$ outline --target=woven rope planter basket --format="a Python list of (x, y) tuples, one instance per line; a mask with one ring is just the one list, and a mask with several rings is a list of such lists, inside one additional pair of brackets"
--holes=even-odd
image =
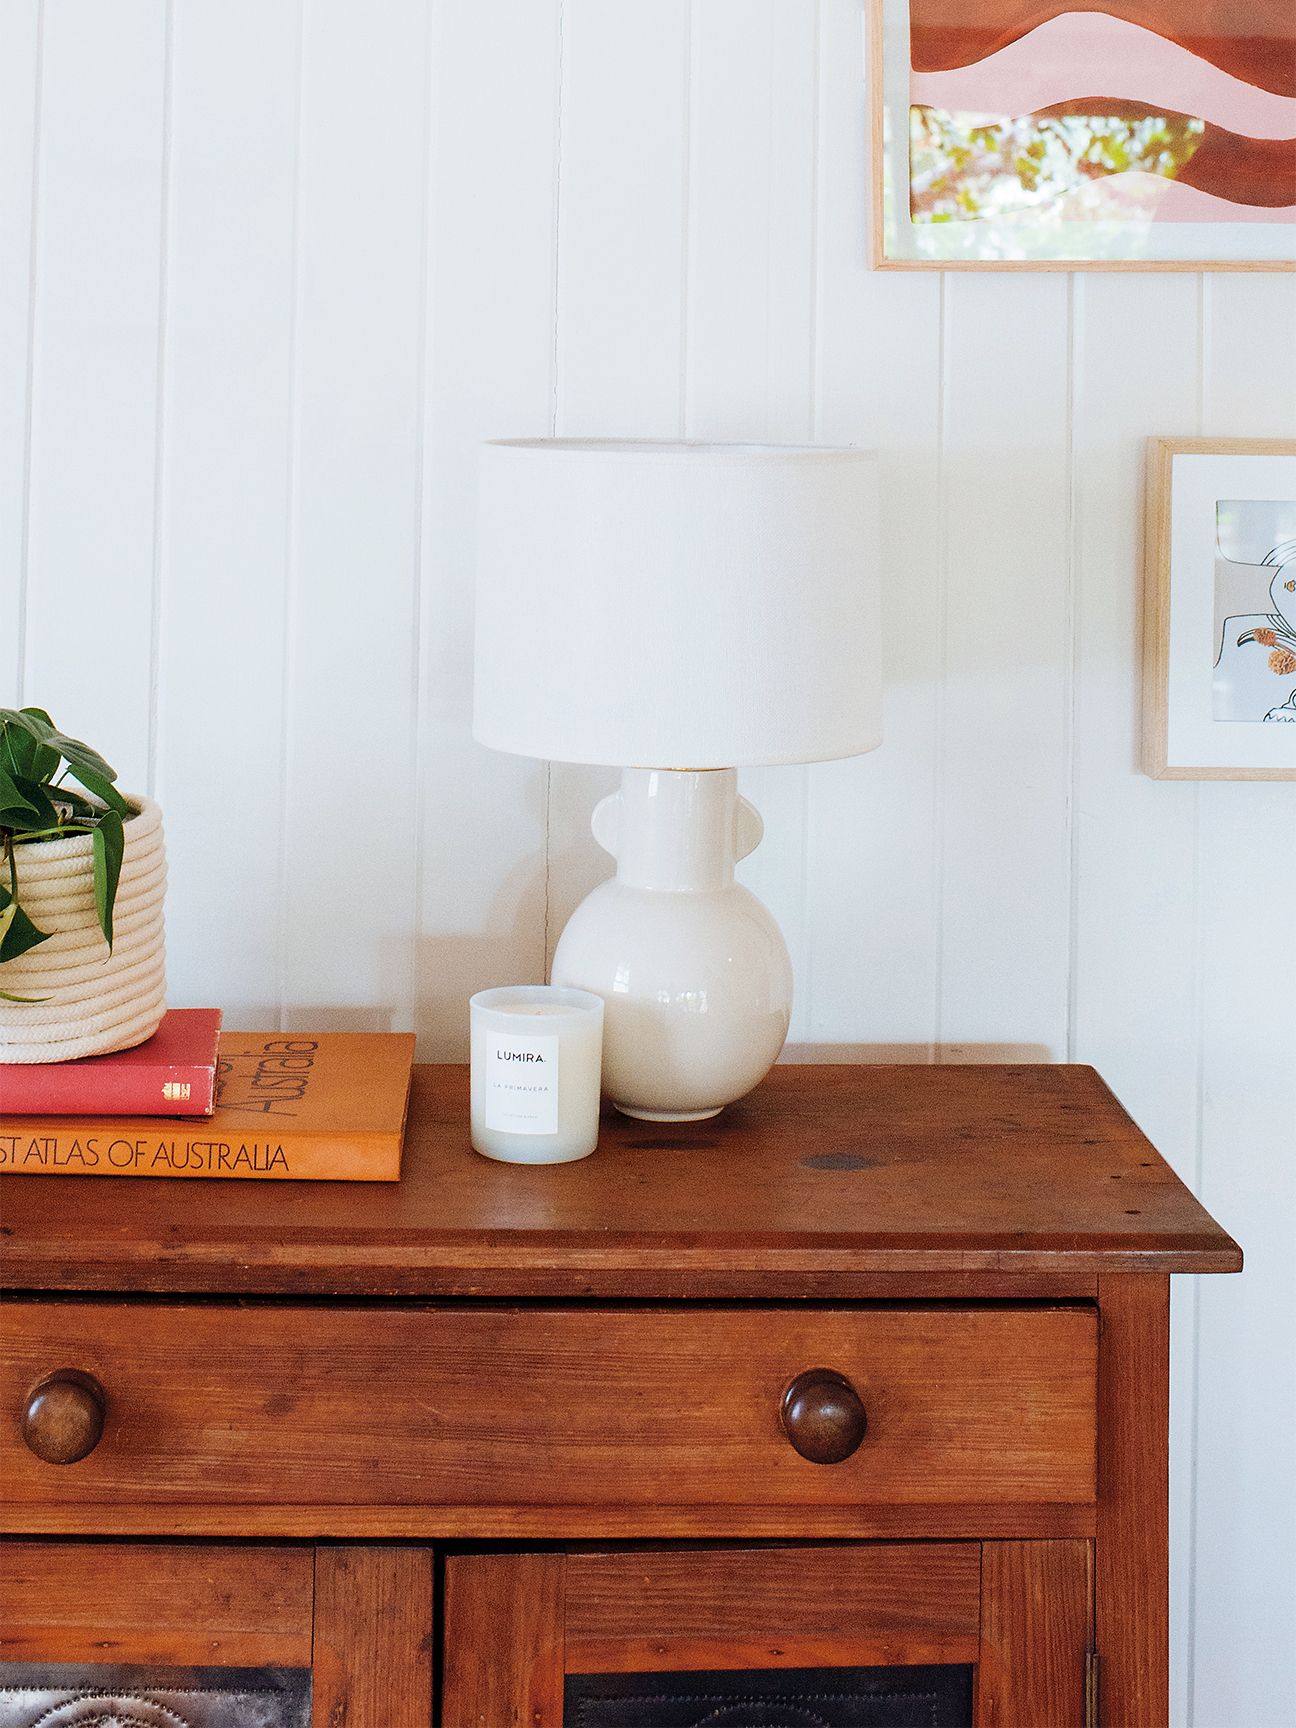
[(15, 846), (21, 904), (40, 930), (52, 932), (48, 940), (0, 966), (0, 990), (16, 996), (47, 999), (26, 1006), (0, 1000), (0, 1063), (37, 1063), (72, 1059), (133, 1047), (153, 1035), (165, 1011), (164, 908), (166, 861), (160, 808), (151, 800), (133, 797), (128, 800), (139, 812), (124, 823), (125, 849), (113, 916), (114, 941), (111, 956), (97, 921), (92, 870), (92, 838), (88, 834)]

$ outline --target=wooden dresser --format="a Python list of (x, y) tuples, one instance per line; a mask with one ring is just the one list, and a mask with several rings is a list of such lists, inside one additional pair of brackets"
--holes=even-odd
[[(400, 1185), (3, 1177), (3, 1655), (10, 1660), (314, 1668), (314, 1723), (360, 1728), (559, 1726), (565, 1675), (972, 1663), (979, 1728), (1155, 1728), (1166, 1721), (1168, 1274), (1238, 1270), (1241, 1252), (1184, 1188), (1088, 1067), (783, 1067), (713, 1122), (661, 1125), (608, 1116), (592, 1159), (555, 1168), (492, 1164), (469, 1151), (467, 1069), (418, 1067)], [(103, 1438), (77, 1463), (42, 1462), (33, 1389), (59, 1374), (104, 1396)]]

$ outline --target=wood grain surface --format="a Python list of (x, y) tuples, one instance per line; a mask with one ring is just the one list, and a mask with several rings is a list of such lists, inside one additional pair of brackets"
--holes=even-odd
[(319, 1547), (315, 1555), (315, 1608), (312, 1728), (432, 1728), (432, 1691), (434, 1646), (432, 1554), (427, 1548)]
[(450, 1555), (445, 1566), (445, 1654), (442, 1700), (442, 1728), (563, 1728), (563, 1603), (566, 1557), (560, 1554)]
[[(348, 1504), (880, 1504), (1092, 1502), (1095, 1494), (1097, 1318), (1094, 1308), (514, 1308), (453, 1306), (422, 1309), (52, 1303), (26, 1299), (8, 1304), (3, 1349), (3, 1408), (20, 1405), (25, 1387), (57, 1366), (91, 1372), (107, 1391), (105, 1437), (78, 1465), (52, 1466), (32, 1456), (11, 1421), (1, 1432), (8, 1503), (153, 1502)], [(778, 1416), (786, 1386), (814, 1366), (844, 1373), (863, 1398), (869, 1425), (859, 1450), (841, 1464), (814, 1464), (793, 1451)]]
[(1100, 1721), (1104, 1728), (1141, 1728), (1165, 1722), (1169, 1712), (1167, 1607), (1169, 1538), (1167, 1432), (1169, 1397), (1169, 1279), (1112, 1276), (1101, 1281), (1103, 1321), (1100, 1350), (1100, 1417), (1103, 1435), (1099, 1474), (1099, 1518), (1096, 1551), (1096, 1641), (1100, 1663)]
[(871, 1066), (777, 1066), (754, 1092), (707, 1124), (648, 1124), (606, 1113), (596, 1154), (573, 1165), (530, 1167), (492, 1163), (469, 1148), (467, 1067), (416, 1067), (402, 1180), (398, 1185), (97, 1180), (14, 1174), (0, 1177), (4, 1211), (0, 1274), (7, 1289), (563, 1297), (773, 1297), (787, 1293), (842, 1297), (1090, 1294), (1098, 1271), (1228, 1271), (1240, 1268), (1241, 1252), (1171, 1171), (1090, 1067), (1057, 1065)]
[(469, 1506), (433, 1503), (402, 1506), (351, 1504), (338, 1505), (85, 1502), (53, 1500), (28, 1504), (6, 1501), (0, 1514), (0, 1529), (15, 1535), (110, 1535), (210, 1539), (234, 1537), (281, 1538), (326, 1537), (333, 1540), (502, 1541), (514, 1543), (668, 1539), (859, 1540), (1093, 1537), (1097, 1526), (1097, 1506), (1055, 1503), (899, 1505), (732, 1505), (672, 1504)]
[(570, 1554), (567, 1561), (565, 1639), (567, 1673), (597, 1673), (977, 1662), (980, 1599), (980, 1544), (970, 1542), (753, 1550)]
[(133, 1665), (310, 1667), (312, 1646), (312, 1549), (244, 1546), (176, 1546), (8, 1540), (0, 1551), (0, 1653), (5, 1661), (67, 1663), (106, 1662)]
[(1082, 1541), (990, 1542), (982, 1546), (980, 1654), (977, 1681), (976, 1728), (1079, 1728), (1085, 1720), (1086, 1653), (1092, 1646), (1092, 1545)]
[(0, 1529), (15, 1536), (181, 1536), (199, 1541), (248, 1535), (262, 1540), (325, 1536), (333, 1541), (533, 1541), (698, 1540), (705, 1538), (763, 1541), (856, 1541), (939, 1540), (943, 1538), (1092, 1536), (1098, 1525), (1095, 1505), (936, 1505), (932, 1507), (787, 1506), (777, 1507), (678, 1505), (597, 1505), (593, 1507), (498, 1507), (346, 1505), (199, 1505), (193, 1502), (135, 1506), (125, 1502), (67, 1503), (49, 1500), (28, 1505), (5, 1502)]

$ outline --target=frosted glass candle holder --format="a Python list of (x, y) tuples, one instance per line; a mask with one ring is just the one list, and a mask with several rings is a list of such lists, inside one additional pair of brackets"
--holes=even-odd
[(500, 1161), (541, 1164), (575, 1161), (595, 1151), (598, 1135), (604, 1002), (600, 996), (582, 990), (547, 986), (512, 986), (483, 991), (471, 997), (471, 1145), (481, 1154)]

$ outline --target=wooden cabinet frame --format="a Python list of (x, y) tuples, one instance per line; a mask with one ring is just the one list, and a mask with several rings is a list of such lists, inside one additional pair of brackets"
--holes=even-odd
[(975, 1664), (975, 1728), (1079, 1728), (1086, 1720), (1087, 1657), (1092, 1645), (1092, 1543), (1073, 1539), (944, 1544), (871, 1544), (745, 1549), (451, 1555), (446, 1562), (443, 1728), (516, 1723), (561, 1728), (567, 1674), (682, 1672), (701, 1670)]
[[(4, 1177), (3, 1281), (49, 1341), (79, 1338), (69, 1305), (144, 1302), (153, 1321), (105, 1320), (95, 1360), (57, 1362), (6, 1338), (0, 1443), (7, 1464), (3, 1527), (45, 1582), (9, 1599), (10, 1655), (66, 1661), (102, 1633), (90, 1569), (79, 1607), (57, 1582), (74, 1548), (136, 1580), (111, 1634), (118, 1660), (258, 1663), (270, 1634), (301, 1655), (307, 1622), (319, 1728), (427, 1728), (433, 1707), (435, 1553), (445, 1552), (444, 1719), (449, 1728), (556, 1723), (563, 1675), (618, 1661), (642, 1672), (767, 1666), (769, 1650), (797, 1666), (975, 1662), (978, 1728), (1157, 1728), (1167, 1722), (1167, 1475), (1169, 1274), (1237, 1271), (1242, 1253), (1170, 1171), (1091, 1069), (1046, 1067), (784, 1067), (713, 1124), (646, 1124), (608, 1115), (595, 1158), (551, 1169), (492, 1164), (469, 1151), (467, 1068), (416, 1068), (400, 1185)], [(942, 1402), (917, 1390), (913, 1361), (876, 1386), (877, 1480), (852, 1464), (809, 1466), (783, 1449), (777, 1377), (841, 1362), (791, 1359), (795, 1350), (849, 1352), (849, 1327), (834, 1315), (903, 1309), (957, 1317), (974, 1308), (1084, 1308), (1089, 1321), (1059, 1328), (1067, 1373), (1006, 1363), (1002, 1385), (983, 1376), (993, 1326), (977, 1326), (982, 1373)], [(100, 1466), (30, 1466), (20, 1416), (35, 1375), (63, 1368), (95, 1373), (123, 1412)], [(965, 1502), (956, 1460), (962, 1423), (977, 1425), (976, 1384), (989, 1387), (1001, 1433), (1005, 1397), (1058, 1413), (1056, 1469), (1017, 1472), (1010, 1444), (986, 1468), (987, 1424)], [(662, 1339), (714, 1333), (650, 1319), (703, 1310), (735, 1314), (732, 1385), (702, 1386), (695, 1347), (676, 1409)], [(242, 1303), (267, 1312), (265, 1332), (233, 1325), (219, 1374), (183, 1329), (195, 1302)], [(668, 1556), (689, 1549), (707, 1557), (710, 1619), (667, 1588)], [(586, 1396), (570, 1340), (599, 1338), (601, 1315), (617, 1340), (617, 1366)], [(261, 1607), (201, 1609), (204, 1575), (245, 1556), (233, 1593), (261, 1588)], [(392, 1327), (392, 1378), (375, 1388), (365, 1332), (337, 1310), (347, 1304)], [(931, 1420), (932, 1493), (897, 1463), (897, 1435)], [(176, 1637), (157, 1580), (194, 1606), (197, 1645)], [(583, 1317), (554, 1346), (555, 1402), (543, 1376), (546, 1315)], [(149, 1472), (163, 1410), (184, 1468)], [(877, 1340), (879, 1368), (910, 1349), (892, 1324), (858, 1331)], [(244, 1475), (210, 1426), (216, 1418), (247, 1433)], [(452, 1311), (486, 1317), (461, 1329), (490, 1344), (474, 1357), (442, 1322)], [(738, 1590), (764, 1606), (755, 1629), (719, 1609)], [(420, 1377), (441, 1350), (453, 1363), (430, 1400)], [(263, 1607), (281, 1564), (296, 1582), (274, 1614)], [(728, 1437), (750, 1475), (717, 1476)], [(321, 1387), (315, 1412), (298, 1407), (301, 1387)], [(915, 1329), (936, 1362), (939, 1329)], [(286, 1364), (282, 1387), (262, 1370), (271, 1358)], [(552, 1483), (526, 1462), (554, 1458)]]
[(0, 1654), (8, 1661), (154, 1667), (311, 1668), (313, 1728), (423, 1728), (432, 1720), (434, 1553), (425, 1546), (139, 1543), (6, 1540), (0, 1554)]

